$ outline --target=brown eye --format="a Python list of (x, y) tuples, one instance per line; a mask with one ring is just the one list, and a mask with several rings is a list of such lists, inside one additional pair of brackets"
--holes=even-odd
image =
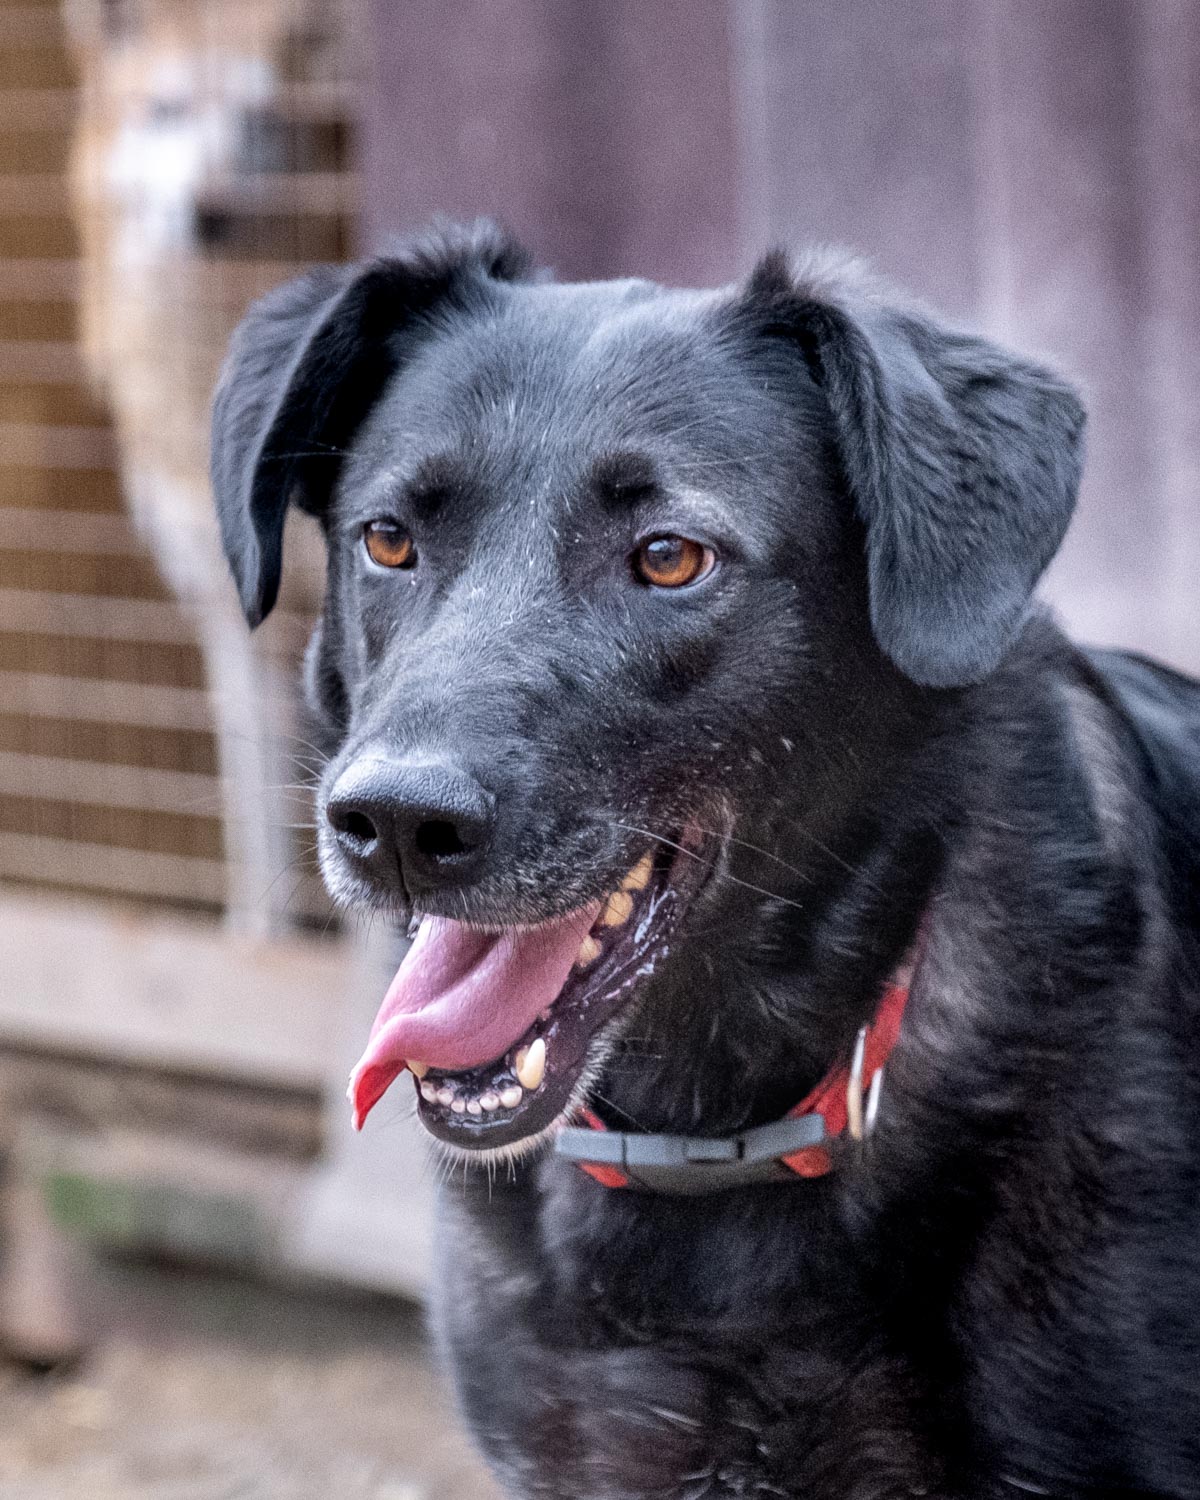
[(670, 534), (649, 538), (639, 546), (633, 557), (634, 572), (640, 581), (652, 586), (671, 589), (683, 587), (698, 581), (711, 572), (716, 560), (713, 550), (696, 541), (676, 535)]
[(405, 569), (413, 567), (416, 561), (416, 550), (411, 537), (404, 529), (392, 522), (377, 520), (368, 523), (364, 529), (364, 543), (369, 556), (379, 566), (392, 569)]

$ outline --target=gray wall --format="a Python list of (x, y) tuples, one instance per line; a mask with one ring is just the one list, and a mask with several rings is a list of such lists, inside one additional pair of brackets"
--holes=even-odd
[(734, 210), (739, 165), (725, 0), (374, 0), (375, 81), (366, 131), (367, 228), (375, 236), (438, 214), (496, 216), (525, 238), (562, 275), (589, 277), (637, 271), (683, 282), (732, 276), (742, 262), (741, 237)]
[(566, 275), (638, 272), (676, 281), (726, 279), (771, 241), (831, 241), (855, 247), (920, 296), (1024, 348), (1049, 354), (1084, 384), (1092, 414), (1088, 473), (1078, 518), (1044, 589), (1076, 631), (1092, 639), (1133, 645), (1200, 671), (1200, 6), (1186, 0), (684, 0), (374, 0), (376, 73), (366, 130), (369, 228), (374, 237), (438, 213), (499, 215)]

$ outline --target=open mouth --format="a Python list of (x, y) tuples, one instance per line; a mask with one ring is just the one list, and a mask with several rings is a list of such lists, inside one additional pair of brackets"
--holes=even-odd
[(472, 1151), (508, 1148), (544, 1132), (581, 1103), (589, 1070), (602, 1060), (606, 1036), (637, 991), (666, 956), (681, 919), (710, 870), (698, 836), (681, 835), (677, 848), (642, 856), (605, 898), (540, 926), (486, 931), (438, 917), (425, 917), (381, 1007), (366, 1050), (350, 1081), (356, 1129), (405, 1069), (414, 1076), (422, 1124), (441, 1141)]

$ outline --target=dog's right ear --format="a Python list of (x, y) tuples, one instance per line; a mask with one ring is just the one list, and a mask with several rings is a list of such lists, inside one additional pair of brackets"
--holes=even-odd
[(269, 294), (252, 307), (234, 335), (213, 403), (212, 479), (222, 539), (248, 621), (255, 626), (269, 614), (279, 591), (285, 514), (289, 501), (323, 518), (348, 445), (400, 361), (405, 341), (432, 309), (449, 301), (465, 306), (497, 283), (525, 278), (530, 268), (527, 254), (491, 224), (441, 230), (399, 246), (392, 254), (366, 265), (318, 268)]

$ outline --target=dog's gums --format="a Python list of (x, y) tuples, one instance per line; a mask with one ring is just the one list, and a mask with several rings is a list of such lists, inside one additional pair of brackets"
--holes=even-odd
[[(678, 852), (657, 858), (646, 852), (605, 899), (544, 926), (483, 935), (460, 924), (425, 919), (382, 1007), (368, 1048), (351, 1078), (350, 1094), (357, 1129), (403, 1070), (411, 1072), (417, 1087), (420, 1117), (430, 1132), (449, 1144), (474, 1151), (510, 1147), (538, 1135), (567, 1116), (579, 1100), (580, 1084), (617, 1019), (669, 949), (670, 941), (707, 870), (698, 835), (683, 834)], [(531, 1023), (503, 991), (507, 971), (518, 969), (522, 949), (557, 946), (575, 923), (561, 985)], [(450, 954), (471, 949), (471, 969), (490, 967), (492, 994), (464, 1003), (413, 980), (411, 968), (440, 965), (446, 987), (460, 994), (471, 978), (460, 960), (426, 956), (436, 942)], [(428, 1060), (403, 1055), (405, 1038), (438, 1008), (453, 1012), (458, 1030), (441, 1044), (450, 1055)], [(478, 1064), (447, 1066), (472, 1053), (472, 1023), (491, 1039), (497, 1022), (489, 1009), (497, 1004), (509, 1025), (520, 1028), (501, 1052)], [(508, 950), (499, 962), (493, 957), (496, 948)]]

